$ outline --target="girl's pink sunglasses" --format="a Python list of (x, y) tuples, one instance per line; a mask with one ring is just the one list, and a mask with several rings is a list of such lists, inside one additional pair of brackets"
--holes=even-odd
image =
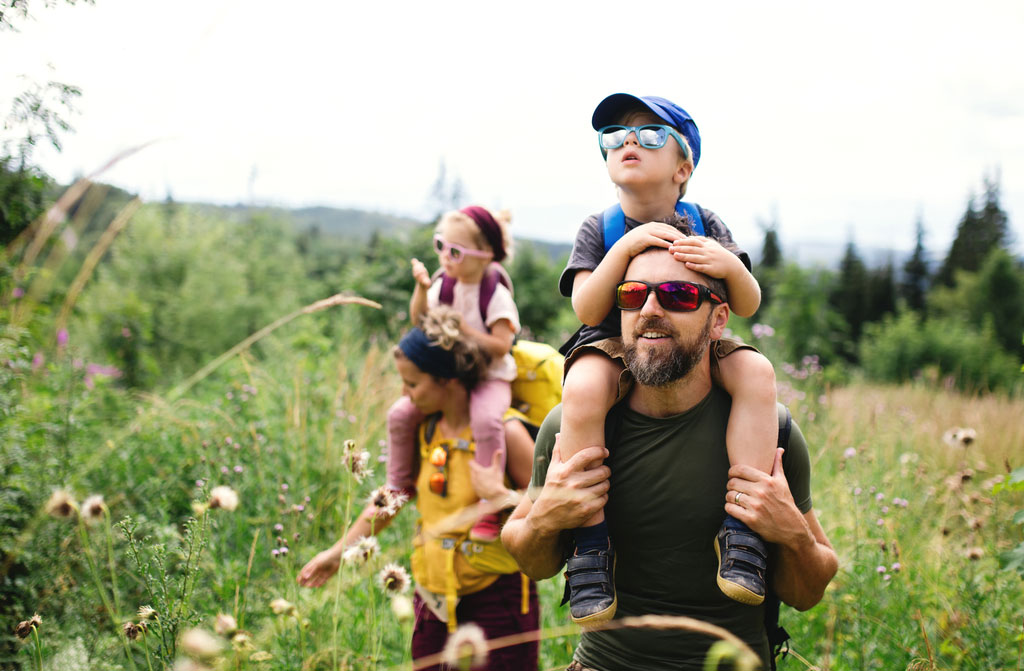
[(490, 252), (468, 248), (461, 245), (449, 242), (439, 235), (435, 234), (433, 238), (434, 251), (440, 256), (447, 254), (452, 261), (456, 263), (461, 263), (466, 256), (470, 256), (480, 258), (490, 258), (494, 255)]

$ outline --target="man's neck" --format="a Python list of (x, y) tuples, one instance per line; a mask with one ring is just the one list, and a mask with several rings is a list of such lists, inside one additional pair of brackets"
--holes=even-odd
[(681, 414), (691, 409), (707, 396), (712, 386), (709, 360), (706, 355), (688, 375), (663, 387), (656, 387), (634, 384), (627, 401), (628, 407), (637, 413), (651, 417), (660, 418)]
[(630, 218), (644, 223), (667, 220), (675, 212), (676, 202), (678, 202), (678, 188), (667, 190), (661, 188), (648, 190), (627, 190), (620, 187), (619, 194), (619, 201), (625, 215)]

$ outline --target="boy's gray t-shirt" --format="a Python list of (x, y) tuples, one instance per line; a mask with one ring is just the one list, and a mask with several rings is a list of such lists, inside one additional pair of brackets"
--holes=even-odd
[[(571, 297), (574, 278), (577, 271), (583, 270), (594, 271), (605, 255), (602, 214), (594, 214), (585, 219), (578, 232), (567, 265), (559, 280), (559, 290), (563, 296)], [(599, 326), (593, 327), (584, 325), (563, 348), (563, 354), (582, 345), (620, 335), (620, 311), (614, 307)], [(706, 237), (714, 239), (725, 248), (738, 256), (748, 270), (752, 268), (749, 255), (736, 244), (729, 230), (716, 214), (698, 205), (703, 221)], [(625, 217), (625, 233), (645, 223)], [(685, 222), (680, 218), (672, 224), (688, 235), (692, 234)]]

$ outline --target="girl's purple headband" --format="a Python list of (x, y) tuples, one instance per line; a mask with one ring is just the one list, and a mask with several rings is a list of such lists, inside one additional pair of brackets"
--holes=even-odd
[(492, 249), (494, 262), (500, 262), (506, 258), (506, 251), (501, 227), (488, 210), (479, 206), (466, 206), (459, 211), (470, 217), (477, 225)]

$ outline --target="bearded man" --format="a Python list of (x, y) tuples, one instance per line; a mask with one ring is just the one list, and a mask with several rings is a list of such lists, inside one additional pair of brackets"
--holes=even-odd
[[(726, 512), (739, 519), (769, 543), (768, 584), (781, 601), (804, 611), (819, 602), (838, 565), (837, 557), (813, 511), (810, 493), (810, 467), (806, 442), (794, 424), (785, 445), (778, 450), (772, 475), (742, 465), (730, 468), (725, 439), (731, 399), (712, 382), (710, 349), (728, 324), (729, 311), (724, 283), (688, 269), (663, 248), (652, 248), (633, 258), (624, 276), (633, 297), (617, 292), (626, 367), (620, 386), (621, 399), (608, 415), (605, 431), (608, 449), (591, 446), (562, 463), (557, 443), (560, 414), (558, 407), (547, 417), (537, 439), (531, 487), (503, 529), (502, 540), (527, 575), (538, 580), (553, 577), (566, 562), (572, 547), (569, 533), (603, 506), (615, 548), (613, 567), (618, 603), (616, 619), (647, 614), (688, 616), (723, 628), (738, 636), (759, 655), (767, 668), (770, 663), (764, 606), (746, 606), (724, 596), (716, 584), (718, 564), (713, 540)], [(615, 627), (583, 632), (569, 671), (616, 671), (630, 669), (701, 669), (714, 637), (689, 631)], [(693, 301), (673, 300), (676, 290), (697, 294)]]

